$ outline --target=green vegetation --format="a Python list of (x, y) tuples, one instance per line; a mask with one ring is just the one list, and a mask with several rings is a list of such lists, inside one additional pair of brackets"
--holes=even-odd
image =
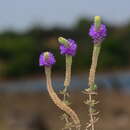
[[(69, 29), (56, 27), (48, 30), (41, 27), (35, 27), (23, 33), (18, 33), (11, 31), (7, 31), (0, 34), (0, 76), (13, 76), (13, 77), (26, 75), (27, 74), (38, 73), (41, 68), (39, 67), (38, 66), (38, 62), (39, 54), (43, 51), (49, 50), (55, 53), (58, 64), (55, 65), (55, 70), (62, 71), (64, 70), (64, 59), (63, 57), (59, 55), (58, 46), (57, 38), (60, 36), (63, 36), (67, 38), (71, 38), (76, 40), (78, 44), (78, 52), (75, 58), (74, 59), (74, 65), (73, 63), (74, 70), (80, 69), (89, 68), (90, 58), (90, 51), (92, 51), (92, 43), (90, 38), (89, 38), (87, 33), (92, 22), (83, 18), (82, 17), (73, 27)], [(102, 51), (102, 56), (99, 58), (102, 58), (98, 69), (100, 70), (100, 68), (105, 69), (121, 67), (128, 67), (130, 64), (129, 55), (130, 57), (130, 25), (125, 25), (122, 27), (115, 27), (108, 25), (108, 36), (102, 45), (104, 49)]]

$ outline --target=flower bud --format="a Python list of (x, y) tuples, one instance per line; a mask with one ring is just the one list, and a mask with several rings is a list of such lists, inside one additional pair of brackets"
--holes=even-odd
[(94, 20), (94, 24), (97, 31), (100, 27), (101, 25), (101, 17), (99, 16), (95, 16)]
[(75, 56), (77, 49), (77, 44), (74, 40), (70, 39), (68, 39), (66, 40), (65, 38), (61, 37), (59, 37), (58, 41), (61, 43), (59, 48), (60, 50), (60, 52), (63, 56), (65, 54), (66, 55)]
[(107, 35), (107, 29), (105, 24), (101, 24), (101, 20), (100, 16), (95, 16), (94, 20), (94, 24), (92, 25), (91, 26), (89, 32), (89, 36), (93, 39), (93, 43), (97, 43), (95, 44), (99, 43), (98, 44), (102, 42)]
[(41, 54), (39, 58), (39, 66), (45, 66), (49, 67), (53, 65), (53, 63), (54, 65), (56, 61), (54, 55), (50, 52), (45, 52)]
[(68, 44), (68, 40), (62, 37), (59, 37), (58, 39), (59, 43), (65, 45), (67, 48)]

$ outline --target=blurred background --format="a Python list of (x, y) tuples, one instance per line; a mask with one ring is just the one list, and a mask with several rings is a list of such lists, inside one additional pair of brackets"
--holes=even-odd
[[(0, 107), (0, 130), (61, 130), (64, 125), (64, 121), (61, 121), (59, 117), (63, 114), (52, 102), (47, 92), (44, 73), (44, 69), (38, 65), (39, 63), (39, 56), (41, 52), (49, 50), (55, 54), (57, 62), (53, 69), (53, 80), (54, 88), (58, 93), (63, 87), (65, 64), (64, 56), (59, 55), (59, 45), (56, 39), (61, 36), (74, 39), (78, 45), (78, 50), (77, 54), (73, 59), (73, 67), (72, 69), (73, 73), (72, 82), (69, 91), (71, 96), (69, 99), (72, 103), (72, 107), (79, 115), (84, 127), (87, 120), (88, 122), (88, 108), (82, 103), (87, 97), (82, 92), (87, 86), (87, 82), (89, 70), (91, 64), (92, 48), (93, 46), (92, 41), (88, 34), (90, 26), (93, 22), (93, 17), (97, 15), (101, 16), (104, 24), (106, 24), (108, 31), (108, 36), (103, 42), (98, 64), (96, 80), (98, 87), (99, 94), (96, 98), (101, 101), (97, 108), (100, 112), (100, 121), (96, 124), (96, 129), (105, 130), (130, 130), (130, 105), (129, 101), (130, 97), (130, 7), (129, 9), (130, 1), (128, 0), (111, 0), (107, 1), (103, 0), (64, 0), (66, 1), (58, 0), (10, 0), (1, 0), (0, 3)], [(62, 99), (61, 95), (58, 96)]]

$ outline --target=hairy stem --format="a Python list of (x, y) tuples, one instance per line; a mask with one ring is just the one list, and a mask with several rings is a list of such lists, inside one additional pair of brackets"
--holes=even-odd
[[(65, 117), (66, 124), (70, 123), (69, 122), (69, 121), (68, 117)], [(69, 130), (73, 130), (70, 128), (72, 127), (68, 128)]]
[(95, 44), (94, 47), (93, 51), (92, 62), (89, 75), (89, 79), (88, 83), (89, 87), (92, 87), (94, 84), (95, 78), (95, 74), (97, 65), (98, 57), (100, 52), (100, 48), (101, 48), (100, 44)]
[(66, 55), (66, 72), (65, 77), (64, 86), (67, 87), (70, 85), (71, 77), (71, 70), (72, 60), (72, 56), (68, 55)]
[(89, 97), (89, 110), (90, 120), (90, 124), (91, 130), (92, 130), (96, 129), (94, 127), (95, 120), (94, 122), (94, 114), (93, 109), (94, 105), (92, 106), (93, 101), (92, 97), (92, 93), (94, 90), (93, 89), (95, 82), (94, 84), (95, 80), (95, 75), (97, 64), (98, 58), (100, 51), (101, 45), (99, 44), (95, 44), (94, 47), (93, 51), (92, 62), (89, 75), (89, 80), (88, 85), (90, 89), (88, 93)]
[[(67, 91), (69, 84), (70, 86), (71, 78), (71, 70), (72, 60), (72, 56), (66, 55), (66, 71), (65, 76), (64, 87), (65, 87), (63, 91), (64, 91), (63, 98), (63, 102), (65, 102), (66, 103), (67, 100), (67, 103), (68, 103), (69, 103), (68, 100), (66, 99), (67, 97), (67, 93), (68, 95)], [(67, 117), (65, 119), (67, 125), (69, 122), (69, 121)], [(71, 126), (70, 128), (67, 129), (72, 130)], [(66, 104), (67, 105), (68, 105), (70, 104)]]
[[(94, 120), (92, 112), (92, 107), (90, 105), (89, 108), (90, 120), (92, 130), (94, 130)], [(92, 101), (92, 96), (93, 95), (89, 94), (89, 101)]]
[(53, 89), (51, 79), (51, 67), (45, 67), (45, 71), (47, 83), (47, 86), (48, 92), (50, 96), (53, 101), (59, 108), (65, 112), (72, 118), (73, 122), (74, 123), (77, 130), (80, 130), (80, 121), (76, 113), (68, 106), (63, 102), (62, 102)]

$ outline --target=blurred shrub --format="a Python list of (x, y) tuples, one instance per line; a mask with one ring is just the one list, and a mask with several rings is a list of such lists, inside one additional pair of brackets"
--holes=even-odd
[(6, 67), (4, 74), (8, 76), (17, 76), (28, 73), (33, 71), (33, 67), (35, 70), (34, 62), (35, 56), (37, 53), (37, 47), (34, 41), (35, 41), (32, 37), (28, 36), (19, 36), (11, 37), (13, 36), (8, 37), (5, 36), (0, 38), (0, 58), (3, 63), (5, 63)]
[[(7, 31), (9, 32), (4, 32), (0, 34), (0, 76), (22, 76), (28, 74), (37, 73), (40, 69), (40, 67), (38, 67), (38, 58), (40, 53), (47, 50), (51, 51), (56, 54), (57, 63), (55, 66), (55, 70), (59, 72), (60, 71), (64, 71), (64, 57), (60, 55), (59, 54), (57, 39), (57, 37), (61, 36), (65, 36), (66, 38), (70, 38), (75, 39), (78, 44), (78, 52), (76, 56), (73, 61), (73, 70), (79, 71), (78, 70), (82, 70), (88, 68), (89, 68), (91, 59), (92, 51), (92, 44), (91, 40), (88, 36), (88, 32), (91, 22), (85, 18), (81, 18), (72, 28), (62, 28), (56, 27), (48, 30), (38, 26), (31, 29), (21, 34), (15, 32)], [(102, 54), (100, 58), (99, 65), (98, 70), (105, 69), (122, 67), (126, 67), (130, 65), (129, 54), (130, 56), (130, 26), (129, 24), (122, 27), (115, 27), (108, 25), (108, 36), (104, 42), (102, 46), (102, 48), (103, 48), (101, 52)]]

